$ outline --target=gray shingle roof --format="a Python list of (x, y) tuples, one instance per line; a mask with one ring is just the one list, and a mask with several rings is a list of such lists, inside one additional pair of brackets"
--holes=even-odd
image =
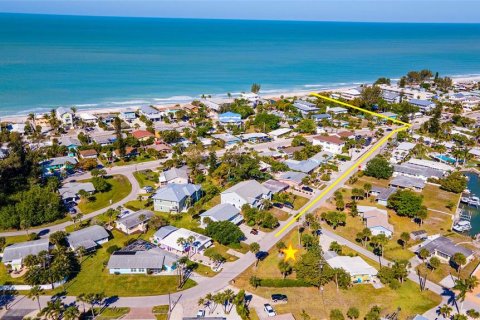
[(91, 249), (97, 247), (97, 242), (102, 240), (108, 238), (109, 236), (108, 232), (101, 226), (97, 225), (95, 225), (76, 231), (72, 232), (67, 238), (67, 240), (72, 248), (75, 250), (82, 246), (86, 249)]
[(18, 259), (22, 259), (29, 255), (36, 255), (42, 251), (48, 251), (49, 247), (49, 239), (40, 239), (38, 240), (30, 241), (18, 243), (8, 246), (4, 249), (3, 260), (5, 262), (9, 262)]
[(222, 194), (231, 193), (235, 193), (249, 203), (253, 203), (255, 199), (257, 199), (271, 192), (266, 188), (255, 180), (246, 180), (248, 181), (243, 181), (222, 192)]
[(288, 189), (289, 185), (283, 182), (278, 181), (276, 180), (270, 179), (261, 184), (273, 193), (277, 193), (282, 191), (286, 189)]
[(408, 163), (403, 163), (405, 164), (398, 165), (394, 165), (394, 171), (400, 173), (404, 174), (420, 176), (433, 177), (440, 178), (444, 175), (443, 171), (432, 168), (422, 167), (414, 164)]
[(406, 176), (400, 176), (402, 175), (395, 177), (390, 183), (391, 186), (404, 188), (408, 188), (412, 187), (416, 188), (423, 189), (425, 185), (425, 183), (422, 179), (414, 178)]
[(169, 184), (165, 186), (160, 188), (159, 188), (153, 196), (153, 199), (164, 200), (176, 202), (180, 202), (185, 198), (191, 196), (200, 190), (202, 186), (193, 184)]
[(89, 182), (82, 182), (84, 183), (76, 182), (72, 182), (68, 183), (65, 183), (59, 190), (59, 192), (63, 199), (71, 198), (76, 196), (79, 192), (81, 190), (83, 190), (87, 192), (94, 192), (95, 190), (93, 183)]
[(108, 269), (130, 269), (134, 268), (137, 269), (141, 268), (148, 269), (162, 269), (164, 265), (173, 265), (177, 261), (177, 257), (174, 255), (165, 251), (155, 251), (151, 250), (149, 251), (133, 251), (128, 252), (120, 251), (115, 252), (111, 255), (107, 265)]
[(279, 176), (279, 179), (285, 180), (289, 180), (297, 183), (298, 184), (302, 183), (302, 180), (308, 175), (302, 172), (288, 171), (283, 173)]
[(212, 208), (199, 215), (202, 217), (212, 217), (217, 221), (227, 221), (231, 219), (240, 213), (240, 210), (239, 210), (234, 206), (230, 204), (225, 203), (223, 204), (219, 204)]
[(451, 257), (458, 252), (462, 253), (466, 257), (468, 257), (474, 253), (471, 250), (460, 245), (455, 244), (452, 240), (442, 236), (440, 236), (428, 242), (423, 246), (418, 249), (419, 251), (424, 248), (431, 253), (437, 251), (445, 254)]
[(165, 171), (161, 173), (160, 172), (161, 180), (167, 181), (167, 182), (177, 178), (183, 178), (187, 180), (188, 180), (188, 173), (186, 169), (184, 168), (172, 168), (170, 169)]
[[(118, 220), (117, 219), (117, 223), (124, 225), (126, 228), (130, 229), (138, 225), (143, 222), (147, 221), (154, 215), (152, 211), (146, 210), (140, 210), (136, 212)], [(145, 219), (142, 221), (139, 219), (141, 215), (145, 215)]]

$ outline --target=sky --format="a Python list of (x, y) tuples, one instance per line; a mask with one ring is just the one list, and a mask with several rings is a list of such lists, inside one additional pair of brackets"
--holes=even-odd
[(375, 22), (440, 22), (463, 23), (480, 23), (480, 0), (355, 0), (0, 0), (0, 12), (7, 13), (28, 13), (74, 15), (147, 17), (223, 19), (274, 20), (350, 21)]

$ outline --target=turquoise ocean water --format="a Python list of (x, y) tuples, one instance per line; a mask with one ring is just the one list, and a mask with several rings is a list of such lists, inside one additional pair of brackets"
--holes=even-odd
[(224, 95), (228, 92), (248, 91), (252, 82), (260, 83), (264, 92), (277, 92), (289, 90), (312, 90), (371, 81), (380, 76), (398, 77), (412, 69), (429, 68), (443, 74), (458, 75), (480, 74), (480, 24), (394, 24), (360, 23), (245, 21), (120, 18), (0, 14), (0, 115), (43, 111), (61, 105), (76, 105), (80, 108), (131, 105), (185, 100), (203, 94)]

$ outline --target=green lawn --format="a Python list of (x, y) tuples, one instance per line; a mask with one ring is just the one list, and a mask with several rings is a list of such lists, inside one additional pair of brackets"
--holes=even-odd
[(115, 176), (108, 177), (107, 180), (111, 187), (109, 191), (101, 193), (99, 192), (94, 194), (95, 200), (91, 201), (81, 200), (78, 207), (83, 214), (90, 213), (106, 207), (119, 201), (128, 196), (131, 191), (132, 187), (129, 181), (125, 176), (121, 175), (113, 175)]
[(201, 263), (189, 261), (189, 264), (194, 266), (193, 270), (198, 274), (202, 276), (208, 277), (212, 277), (218, 274), (219, 273), (214, 271), (211, 269), (212, 268)]
[(169, 307), (168, 305), (157, 305), (159, 306), (154, 306), (152, 309), (152, 311), (155, 316), (157, 320), (167, 320), (167, 318)]
[[(174, 275), (170, 276), (129, 275), (110, 275), (105, 267), (110, 255), (105, 250), (110, 246), (115, 245), (122, 247), (127, 239), (140, 237), (137, 235), (127, 236), (115, 230), (113, 232), (114, 238), (106, 243), (91, 256), (86, 258), (82, 263), (80, 272), (71, 280), (66, 285), (66, 290), (68, 295), (78, 295), (82, 293), (102, 292), (107, 296), (136, 296), (159, 295), (177, 291), (178, 277)], [(188, 279), (183, 289), (187, 289), (196, 285), (195, 281)], [(154, 230), (141, 236), (141, 238), (147, 239), (152, 234)], [(63, 288), (58, 288), (53, 292), (59, 292)]]
[[(116, 307), (110, 308), (111, 307), (102, 309), (98, 308), (94, 308), (96, 316), (95, 319), (99, 320), (103, 320), (118, 319), (123, 316), (129, 313), (130, 312), (130, 308), (126, 307)], [(100, 315), (98, 312), (100, 312), (101, 311)]]
[(213, 246), (205, 250), (204, 255), (206, 256), (210, 256), (215, 253), (217, 253), (223, 256), (227, 261), (228, 262), (232, 262), (238, 260), (238, 257), (235, 256), (228, 253), (227, 252), (230, 248), (226, 246), (220, 244), (216, 242), (215, 241)]
[(158, 182), (159, 178), (159, 174), (158, 172), (154, 172), (150, 170), (145, 170), (141, 171), (137, 171), (133, 173), (134, 176), (142, 188), (146, 186), (156, 187), (156, 185)]
[(296, 195), (295, 194), (293, 203), (294, 207), (294, 210), (298, 210), (304, 206), (309, 200), (310, 199), (300, 196)]
[[(442, 263), (439, 268), (433, 271), (429, 269), (427, 270), (424, 265), (422, 264), (416, 268), (421, 271), (422, 274), (425, 274), (425, 271), (427, 271), (427, 279), (433, 282), (438, 283), (446, 277), (450, 275), (450, 274), (458, 278), (458, 272), (447, 263)], [(478, 258), (474, 259), (468, 264), (461, 269), (460, 273), (460, 277), (465, 278), (471, 275), (480, 262)]]
[[(428, 208), (441, 211), (447, 212), (452, 214), (456, 211), (456, 206), (460, 197), (460, 194), (456, 194), (442, 190), (437, 186), (426, 184), (424, 189), (421, 194), (424, 196), (423, 200), (423, 204)], [(452, 209), (446, 208), (450, 201), (456, 205)]]
[(123, 206), (125, 207), (132, 210), (137, 211), (142, 209), (146, 209), (153, 210), (153, 205), (146, 206), (148, 202), (144, 200), (133, 200), (128, 202)]

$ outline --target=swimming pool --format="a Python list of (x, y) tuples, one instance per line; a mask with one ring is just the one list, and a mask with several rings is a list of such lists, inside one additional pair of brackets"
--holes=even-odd
[[(434, 157), (442, 161), (447, 162), (451, 164), (455, 164), (456, 162), (456, 161), (455, 159), (443, 154), (437, 154), (439, 155), (435, 155)], [(460, 162), (461, 161), (457, 161), (458, 162)]]

